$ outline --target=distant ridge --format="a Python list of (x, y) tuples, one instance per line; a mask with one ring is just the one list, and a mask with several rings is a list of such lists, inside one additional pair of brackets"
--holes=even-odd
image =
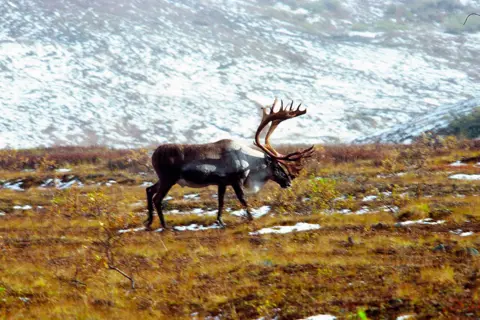
[(353, 143), (373, 143), (377, 142), (392, 143), (410, 143), (414, 138), (419, 137), (423, 132), (443, 133), (451, 133), (446, 130), (454, 120), (467, 116), (480, 108), (480, 98), (475, 98), (458, 103), (438, 107), (424, 115), (420, 115), (404, 124), (398, 125), (393, 128), (380, 132), (380, 133), (354, 140)]

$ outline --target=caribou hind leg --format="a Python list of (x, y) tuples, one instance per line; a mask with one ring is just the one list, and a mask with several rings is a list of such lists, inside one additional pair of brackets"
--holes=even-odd
[(247, 213), (247, 219), (251, 221), (253, 219), (252, 215), (250, 211), (247, 203), (244, 196), (244, 192), (240, 184), (235, 183), (232, 186), (238, 199), (245, 208)]
[(224, 197), (226, 190), (226, 186), (222, 184), (221, 183), (218, 187), (218, 208), (217, 223), (223, 228), (225, 228), (225, 225), (221, 217), (223, 211), (224, 201)]
[(165, 179), (166, 180), (161, 181), (157, 189), (157, 192), (153, 195), (153, 199), (152, 199), (158, 214), (162, 226), (165, 230), (167, 228), (166, 225), (162, 209), (162, 202), (165, 197), (171, 188), (175, 183), (176, 182), (172, 182)]
[(153, 221), (153, 209), (154, 211), (153, 204), (153, 196), (157, 193), (159, 185), (159, 181), (153, 185), (146, 188), (147, 201), (148, 211), (148, 216), (144, 223), (147, 229), (150, 228), (151, 225)]

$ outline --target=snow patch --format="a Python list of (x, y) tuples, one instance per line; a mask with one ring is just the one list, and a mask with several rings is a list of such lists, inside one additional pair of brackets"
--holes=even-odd
[(455, 230), (451, 230), (450, 233), (463, 237), (465, 237), (470, 236), (474, 234), (475, 233), (471, 231), (469, 232), (465, 232), (461, 229), (457, 229)]
[(355, 211), (354, 214), (359, 215), (365, 214), (370, 212), (370, 211), (369, 207), (363, 206), (365, 207), (363, 207), (359, 210)]
[(55, 171), (60, 173), (64, 173), (69, 172), (72, 170), (68, 168), (58, 168), (60, 169), (56, 169)]
[[(258, 218), (268, 214), (271, 209), (271, 207), (269, 206), (263, 206), (257, 209), (253, 209), (252, 208), (251, 213), (254, 218)], [(247, 214), (245, 209), (240, 209), (242, 210), (238, 210), (231, 212), (232, 215), (239, 216), (239, 217), (246, 216), (246, 214)]]
[(26, 189), (24, 189), (20, 186), (24, 183), (23, 182), (22, 180), (18, 180), (15, 182), (8, 182), (3, 185), (3, 188), (6, 189), (17, 191), (23, 191)]
[(118, 183), (114, 180), (110, 180), (105, 183), (105, 184), (107, 187), (111, 187), (112, 185)]
[(124, 233), (135, 232), (142, 231), (146, 229), (145, 227), (137, 227), (139, 228), (126, 229), (122, 229), (117, 232), (119, 233)]
[(363, 202), (367, 202), (375, 200), (379, 197), (375, 195), (368, 195), (370, 196), (365, 196), (362, 200)]
[(185, 199), (199, 199), (199, 194), (187, 194), (182, 197)]
[(431, 218), (428, 218), (424, 219), (418, 220), (399, 222), (395, 223), (395, 226), (405, 226), (414, 224), (433, 225), (441, 224), (445, 223), (445, 220), (441, 220), (435, 221)]
[(213, 224), (209, 226), (198, 225), (196, 224), (190, 224), (192, 225), (184, 226), (176, 226), (175, 225), (174, 230), (179, 231), (201, 231), (211, 229), (217, 229), (221, 228), (221, 226), (217, 224)]
[(389, 178), (397, 176), (400, 177), (405, 175), (407, 173), (405, 172), (397, 172), (399, 173), (391, 174), (380, 174), (375, 177), (380, 178)]
[(39, 187), (42, 188), (54, 187), (60, 190), (71, 188), (72, 186), (76, 185), (79, 187), (83, 187), (83, 184), (79, 179), (75, 178), (69, 181), (65, 182), (57, 178), (54, 179), (50, 178), (46, 180), (45, 180), (43, 184)]
[(207, 208), (207, 211), (201, 208), (194, 208), (193, 210), (187, 211), (181, 211), (177, 209), (175, 209), (164, 212), (164, 214), (169, 215), (186, 215), (191, 214), (203, 216), (215, 216), (218, 212), (218, 210), (208, 210)]
[(321, 229), (319, 224), (312, 224), (300, 222), (293, 226), (275, 226), (261, 229), (255, 232), (251, 232), (248, 234), (252, 235), (271, 234), (271, 233), (280, 234), (284, 234), (294, 232), (313, 230)]
[(56, 183), (56, 188), (61, 190), (70, 188), (74, 185), (81, 187), (83, 186), (83, 184), (80, 180), (76, 179), (74, 179), (67, 182), (61, 182)]
[(462, 166), (466, 166), (466, 164), (465, 164), (460, 161), (456, 161), (454, 162), (449, 164), (449, 166), (456, 167)]
[[(144, 227), (140, 227), (136, 228), (124, 229), (118, 230), (118, 233), (128, 233), (133, 232), (144, 231), (147, 229)], [(160, 228), (153, 230), (153, 232), (162, 232), (163, 230), (163, 228)]]
[[(303, 8), (298, 8), (294, 10), (289, 6), (285, 4), (279, 3), (277, 2), (274, 6), (275, 9), (281, 10), (287, 12), (291, 14), (300, 15), (306, 15), (310, 12), (309, 11)], [(282, 29), (286, 31), (288, 30), (284, 29)], [(289, 33), (290, 35), (290, 32)]]
[(302, 319), (304, 320), (336, 320), (337, 318), (335, 316), (331, 315), (314, 315), (316, 316), (311, 316), (307, 318)]
[(21, 205), (16, 205), (12, 208), (15, 210), (29, 210), (33, 209), (33, 207), (29, 205), (19, 206)]
[(398, 213), (400, 209), (398, 206), (383, 206), (379, 208), (383, 211), (388, 212)]
[(451, 179), (462, 180), (469, 180), (471, 181), (476, 180), (480, 180), (480, 175), (470, 174), (456, 174), (448, 177)]
[(368, 38), (373, 39), (379, 37), (383, 35), (383, 32), (364, 32), (356, 31), (352, 31), (348, 33), (349, 38), (350, 37), (357, 37)]

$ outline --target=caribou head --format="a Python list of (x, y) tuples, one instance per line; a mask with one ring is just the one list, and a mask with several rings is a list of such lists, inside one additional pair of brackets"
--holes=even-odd
[[(284, 107), (282, 100), (279, 110), (275, 110), (277, 98), (271, 107), (264, 108), (261, 122), (255, 134), (255, 144), (260, 150), (255, 149), (233, 140), (221, 140), (213, 143), (203, 144), (164, 144), (159, 146), (152, 155), (152, 165), (159, 179), (157, 183), (147, 189), (148, 218), (145, 222), (148, 229), (151, 225), (153, 220), (153, 207), (155, 206), (163, 228), (166, 228), (162, 208), (162, 200), (174, 184), (192, 187), (204, 187), (210, 185), (218, 185), (218, 208), (217, 223), (223, 227), (222, 215), (225, 191), (227, 186), (231, 186), (240, 202), (246, 209), (248, 219), (253, 219), (244, 196), (244, 189), (255, 192), (259, 190), (269, 180), (273, 180), (283, 188), (289, 187), (293, 179), (297, 177), (303, 166), (303, 159), (311, 157), (314, 152), (314, 147), (284, 155), (274, 149), (270, 143), (270, 137), (279, 124), (283, 121), (305, 114), (307, 110), (300, 110), (301, 104), (294, 108), (292, 100), (291, 105)], [(260, 141), (260, 135), (268, 124), (270, 124), (263, 145)]]

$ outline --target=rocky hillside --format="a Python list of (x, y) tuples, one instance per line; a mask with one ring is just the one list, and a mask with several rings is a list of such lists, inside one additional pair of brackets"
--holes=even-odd
[(423, 114), (434, 114), (437, 108), (475, 97), (479, 90), (478, 54), (480, 49), (480, 18), (472, 16), (466, 26), (461, 25), (465, 16), (480, 7), (480, 1), (452, 0), (391, 1), (387, 3), (379, 0), (260, 1), (136, 0), (9, 0), (0, 2), (0, 133), (0, 148), (11, 147), (20, 148), (64, 144), (77, 145), (102, 144), (117, 147), (133, 147), (167, 142), (206, 142), (225, 137), (234, 137), (250, 141), (259, 117), (258, 107), (271, 102), (275, 96), (303, 101), (309, 108), (308, 115), (282, 125), (276, 134), (276, 142), (324, 142), (347, 141), (371, 135), (410, 121)]
[(454, 104), (436, 108), (430, 112), (411, 119), (405, 123), (386, 130), (373, 135), (364, 137), (354, 140), (354, 142), (361, 143), (387, 142), (402, 143), (410, 143), (414, 138), (419, 137), (423, 132), (429, 132), (443, 134), (461, 135), (470, 138), (476, 138), (480, 137), (480, 123), (476, 115), (480, 109), (480, 98), (477, 98)]

